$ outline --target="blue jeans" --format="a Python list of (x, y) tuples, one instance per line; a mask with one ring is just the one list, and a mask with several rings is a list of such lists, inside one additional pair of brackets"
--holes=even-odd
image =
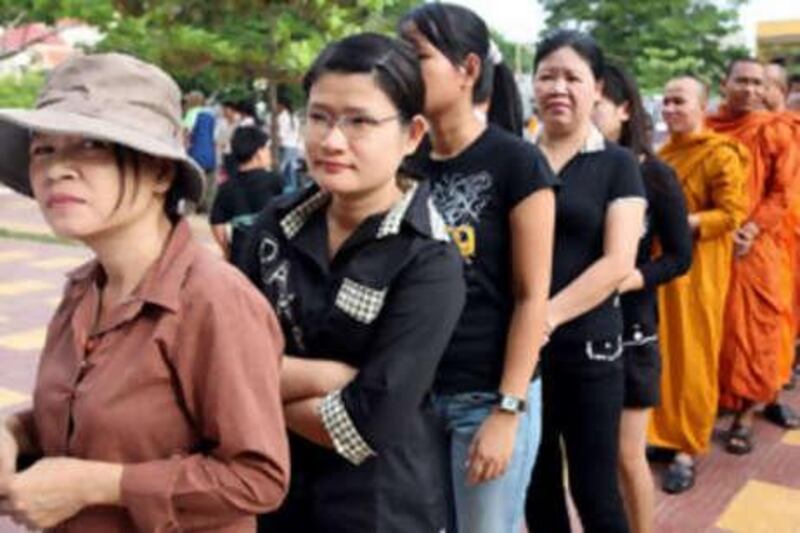
[(488, 392), (475, 392), (434, 396), (434, 406), (443, 423), (449, 438), (450, 471), (452, 483), (451, 495), (454, 505), (456, 529), (457, 533), (518, 533), (523, 525), (525, 498), (541, 437), (541, 379), (536, 379), (529, 387), (527, 397), (527, 411), (521, 415), (512, 458), (505, 473), (499, 478), (474, 486), (468, 485), (466, 464), (470, 444), (475, 434), (497, 403), (497, 394)]

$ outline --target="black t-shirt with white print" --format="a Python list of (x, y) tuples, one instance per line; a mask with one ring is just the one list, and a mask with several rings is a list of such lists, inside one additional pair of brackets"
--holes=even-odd
[(474, 142), (457, 156), (444, 160), (431, 159), (429, 150), (422, 150), (407, 164), (410, 170), (431, 180), (435, 203), (446, 223), (452, 240), (456, 243), (464, 260), (467, 289), (467, 303), (440, 365), (434, 389), (439, 393), (448, 394), (475, 391), (497, 391), (504, 364), (507, 333), (513, 308), (509, 214), (517, 204), (539, 189), (556, 187), (558, 182), (541, 152), (537, 147), (498, 128), (490, 125)]

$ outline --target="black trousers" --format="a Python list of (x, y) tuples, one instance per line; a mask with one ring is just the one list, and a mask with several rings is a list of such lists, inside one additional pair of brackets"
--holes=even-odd
[(624, 395), (624, 371), (620, 342), (615, 339), (588, 343), (559, 343), (547, 346), (542, 355), (543, 403), (542, 439), (526, 503), (526, 518), (531, 533), (561, 533), (570, 531), (563, 479), (562, 441), (568, 467), (570, 491), (586, 533), (628, 533), (628, 525), (619, 489), (617, 468), (619, 439), (619, 427)]

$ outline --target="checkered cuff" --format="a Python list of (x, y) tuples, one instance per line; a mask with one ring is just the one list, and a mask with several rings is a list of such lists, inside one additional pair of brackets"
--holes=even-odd
[(323, 425), (331, 438), (336, 452), (354, 465), (358, 465), (370, 457), (376, 454), (363, 439), (354, 425), (347, 412), (341, 398), (340, 391), (334, 391), (325, 397), (320, 407), (320, 413)]
[(335, 306), (336, 306), (355, 320), (364, 324), (370, 324), (377, 318), (380, 313), (384, 303), (387, 291), (386, 289), (375, 289), (359, 283), (345, 277), (342, 283), (335, 299)]

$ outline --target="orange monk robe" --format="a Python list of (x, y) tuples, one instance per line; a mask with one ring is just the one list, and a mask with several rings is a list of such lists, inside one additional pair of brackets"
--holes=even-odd
[[(792, 270), (794, 273), (794, 300), (793, 304), (794, 322), (794, 339), (800, 334), (800, 273), (797, 272), (800, 267), (800, 169), (798, 169), (794, 177), (794, 198), (791, 204), (788, 230), (793, 238), (790, 243), (793, 248), (793, 266)], [(800, 112), (792, 111), (785, 111), (784, 116), (795, 126), (796, 136), (796, 145), (800, 150)]]
[(648, 439), (651, 444), (695, 455), (706, 452), (710, 442), (718, 404), (718, 362), (723, 333), (723, 316), (732, 260), (733, 232), (744, 220), (747, 204), (744, 188), (748, 170), (748, 151), (728, 137), (709, 131), (699, 133), (672, 136), (659, 152), (660, 157), (676, 171), (686, 199), (689, 212), (698, 215), (699, 223), (693, 247), (693, 263), (687, 274), (661, 286), (658, 293), (659, 325), (659, 343), (662, 356), (661, 403), (654, 410), (651, 418)]
[(787, 304), (785, 285), (789, 263), (784, 249), (786, 221), (791, 198), (792, 183), (797, 166), (798, 151), (794, 145), (794, 131), (790, 124), (769, 112), (751, 112), (734, 118), (723, 106), (718, 115), (708, 118), (708, 125), (717, 132), (729, 134), (748, 148), (752, 162), (745, 188), (748, 200), (747, 220), (756, 222), (761, 231), (746, 256), (734, 260), (725, 311), (725, 327), (720, 358), (720, 406), (738, 410), (743, 407), (742, 399), (758, 402), (772, 402), (781, 385), (781, 366), (786, 348)]
[[(782, 347), (779, 365), (779, 386), (787, 383), (790, 379), (795, 359), (795, 346), (798, 330), (798, 306), (797, 295), (800, 290), (800, 277), (797, 273), (800, 243), (800, 154), (798, 154), (798, 166), (793, 174), (790, 186), (790, 193), (789, 212), (785, 221), (782, 251), (785, 256), (786, 267), (781, 280), (781, 293), (786, 300), (786, 307), (782, 335)], [(788, 111), (778, 114), (794, 129), (795, 137), (795, 152), (800, 151), (800, 114)]]

